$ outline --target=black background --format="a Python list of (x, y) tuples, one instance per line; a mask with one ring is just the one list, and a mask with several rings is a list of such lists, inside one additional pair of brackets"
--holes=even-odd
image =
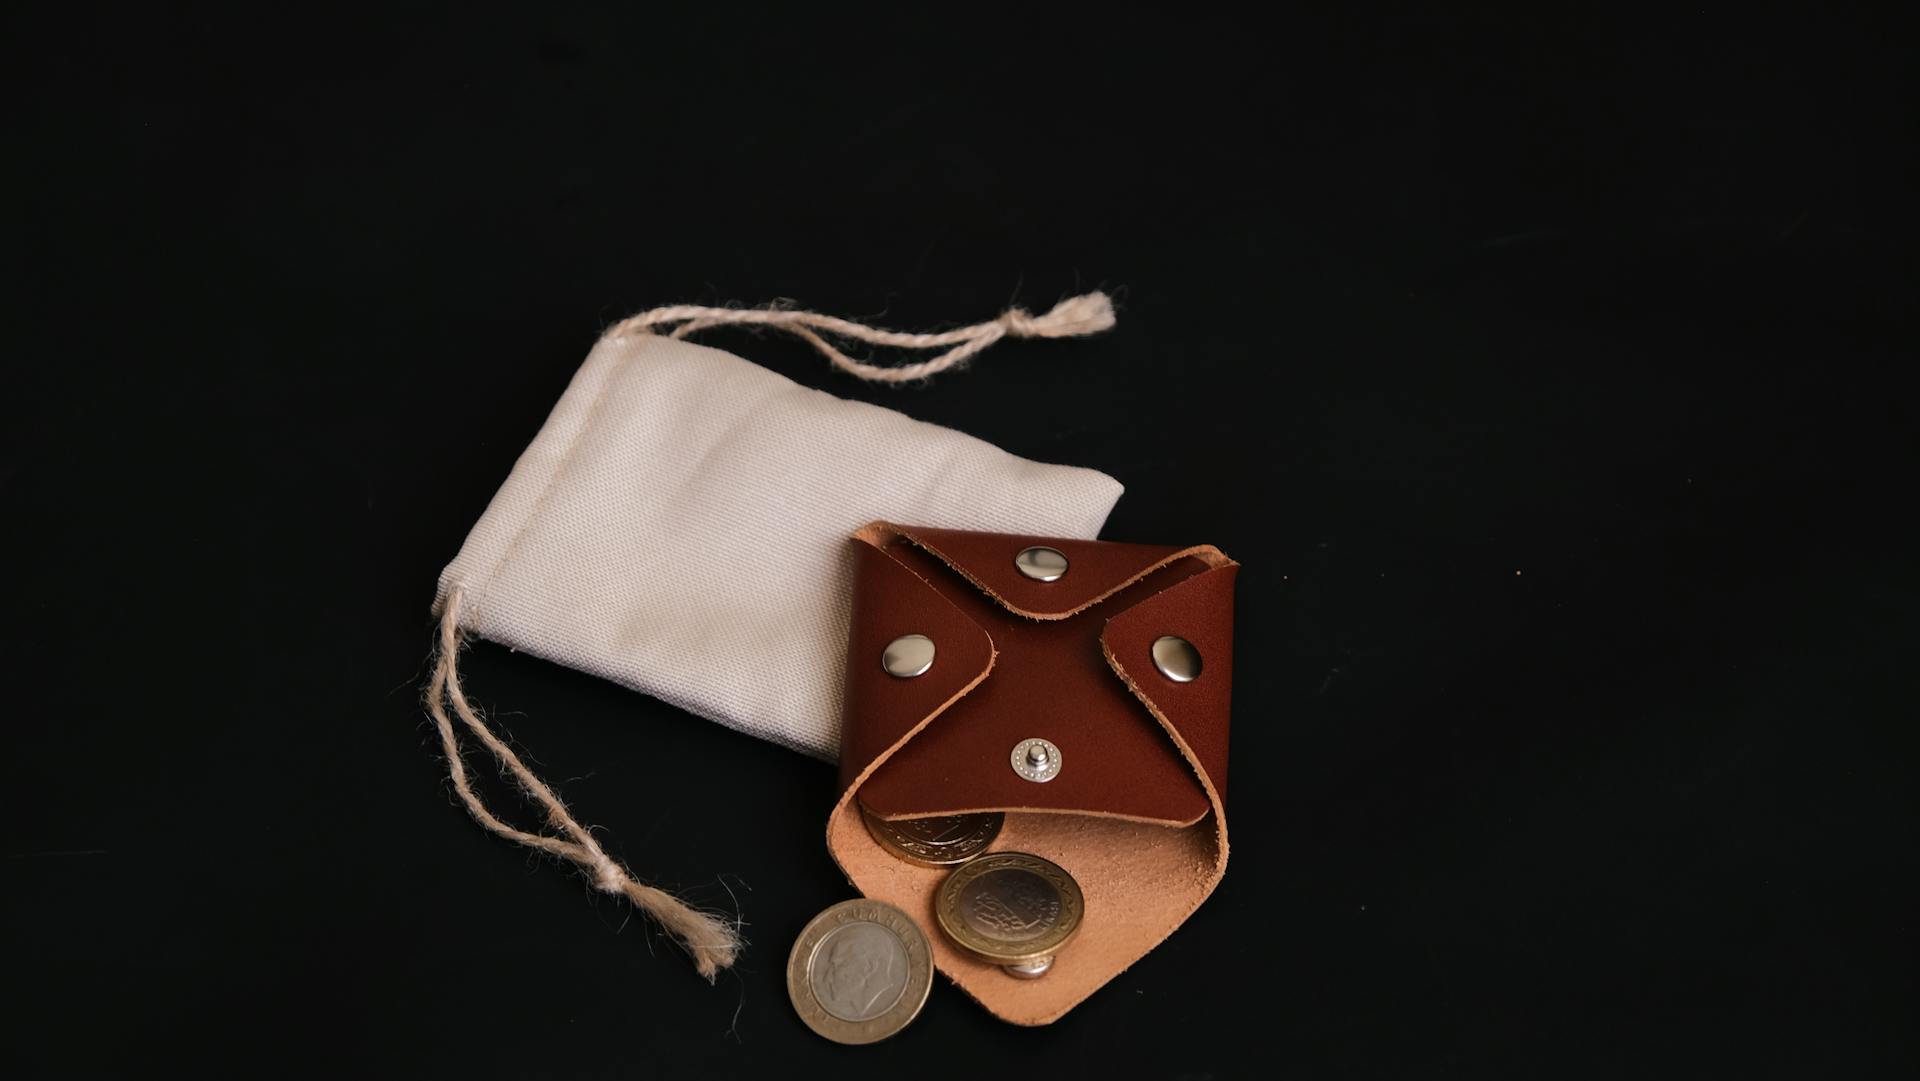
[[(857, 19), (678, 4), (614, 14), (411, 12), (376, 23), (210, 11), (13, 10), (5, 19), (11, 221), (4, 446), (6, 1072), (26, 1077), (98, 1072), (565, 1077), (772, 1076), (1909, 1076), (1916, 1060), (1911, 711), (1911, 400), (1893, 388), (1913, 359), (1913, 53), (1893, 27), (1765, 16), (1584, 24), (1532, 15), (1363, 21), (1295, 14), (1264, 25), (1209, 9), (1079, 15), (955, 6)], [(812, 913), (851, 894), (821, 844), (832, 770), (591, 678), (485, 644), (470, 653), (469, 683), (617, 854), (657, 881), (745, 915), (751, 951), (711, 989), (654, 933), (572, 875), (482, 833), (454, 805), (418, 702), (434, 582), (605, 324), (653, 304), (774, 300), (917, 330), (1097, 288), (1117, 294), (1120, 326), (1081, 343), (1006, 343), (927, 388), (868, 388), (789, 341), (718, 331), (707, 339), (805, 383), (974, 433), (1024, 456), (1100, 467), (1128, 485), (1107, 537), (1218, 544), (1241, 561), (1231, 870), (1217, 895), (1169, 942), (1049, 1029), (1003, 1026), (942, 980), (917, 1023), (883, 1046), (844, 1050), (809, 1035), (784, 998), (786, 948)]]

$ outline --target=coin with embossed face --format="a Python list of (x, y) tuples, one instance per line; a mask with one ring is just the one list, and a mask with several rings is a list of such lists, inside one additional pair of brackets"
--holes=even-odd
[(1004, 813), (994, 812), (886, 820), (863, 808), (862, 813), (870, 834), (893, 855), (908, 862), (927, 867), (942, 867), (962, 864), (986, 851), (999, 834), (1004, 821)]
[(932, 981), (933, 968), (929, 942), (912, 919), (901, 910), (883, 902), (862, 899), (838, 903), (819, 914), (803, 930), (791, 951), (786, 975), (790, 997), (799, 1017), (818, 1034), (842, 1044), (863, 1044), (878, 1041), (898, 1032), (914, 1019), (926, 1001)]
[(1045, 973), (1054, 955), (1078, 932), (1084, 912), (1084, 900), (1076, 881), (1059, 866), (1034, 854), (1003, 852), (985, 855), (960, 867), (943, 882), (936, 897), (936, 917), (944, 932), (961, 948), (984, 960), (1005, 966), (1011, 975), (1030, 979)]

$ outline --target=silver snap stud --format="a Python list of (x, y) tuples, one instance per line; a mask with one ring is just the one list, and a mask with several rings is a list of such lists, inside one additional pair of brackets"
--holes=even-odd
[(900, 678), (912, 678), (923, 674), (931, 668), (936, 650), (933, 641), (924, 634), (910, 634), (896, 638), (884, 649), (881, 660), (882, 666), (890, 675)]
[(1053, 547), (1033, 546), (1021, 550), (1015, 557), (1016, 568), (1026, 577), (1043, 582), (1052, 582), (1061, 578), (1068, 571), (1068, 561), (1066, 555)]
[(1027, 780), (1043, 783), (1049, 781), (1059, 774), (1061, 766), (1061, 755), (1058, 747), (1046, 739), (1036, 737), (1023, 740), (1013, 748), (1010, 758), (1012, 766), (1016, 773)]
[(1046, 974), (1054, 964), (1054, 957), (1049, 956), (1030, 963), (1020, 964), (1010, 964), (1002, 966), (1004, 971), (1019, 979), (1037, 979)]
[(1202, 671), (1202, 660), (1198, 651), (1187, 640), (1174, 636), (1162, 636), (1154, 641), (1151, 648), (1152, 659), (1157, 669), (1168, 679), (1181, 683), (1192, 682)]

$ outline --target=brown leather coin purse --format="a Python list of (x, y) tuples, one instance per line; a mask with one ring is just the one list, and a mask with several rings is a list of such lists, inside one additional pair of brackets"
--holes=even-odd
[[(826, 833), (830, 852), (858, 890), (912, 914), (932, 942), (936, 966), (997, 1016), (1019, 1025), (1053, 1022), (1165, 939), (1207, 898), (1223, 876), (1229, 850), (1224, 812), (1232, 666), (1233, 585), (1238, 565), (1212, 546), (1168, 547), (921, 528), (877, 522), (855, 534), (856, 564), (839, 793)], [(1025, 851), (1053, 861), (1075, 878), (1086, 901), (1079, 931), (1043, 977), (1026, 981), (957, 949), (937, 926), (934, 898), (949, 869), (921, 867), (897, 858), (875, 841), (862, 818), (862, 807), (883, 820), (1001, 810), (1007, 816), (993, 851)], [(891, 644), (913, 634), (932, 640), (932, 662), (916, 675), (891, 674), (882, 659)], [(1030, 780), (1015, 751), (1038, 738), (1056, 747), (1047, 781)]]

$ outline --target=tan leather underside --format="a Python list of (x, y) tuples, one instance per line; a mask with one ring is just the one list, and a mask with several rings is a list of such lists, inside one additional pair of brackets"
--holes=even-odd
[(1025, 981), (959, 952), (940, 930), (934, 912), (934, 896), (951, 869), (917, 867), (889, 854), (869, 835), (851, 792), (837, 806), (828, 829), (828, 846), (851, 881), (865, 896), (894, 904), (910, 914), (927, 932), (937, 968), (996, 1016), (1019, 1025), (1044, 1025), (1059, 1018), (1164, 940), (1206, 899), (1224, 872), (1225, 845), (1213, 815), (1193, 827), (1177, 828), (1078, 815), (1010, 813), (993, 850), (1028, 852), (1051, 860), (1072, 874), (1082, 889), (1086, 904), (1082, 928), (1043, 978)]

